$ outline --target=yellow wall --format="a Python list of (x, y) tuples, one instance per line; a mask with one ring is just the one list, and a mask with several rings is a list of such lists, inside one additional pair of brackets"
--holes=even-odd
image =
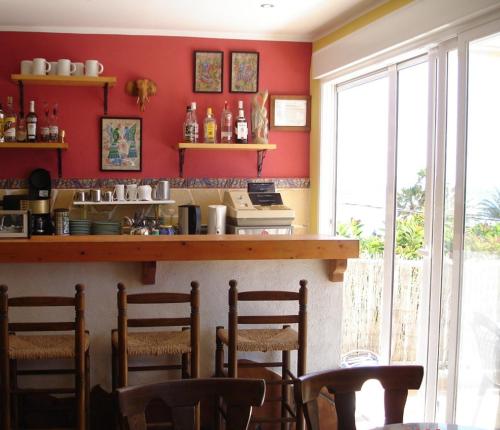
[[(310, 233), (318, 233), (318, 227), (319, 185), (319, 166), (320, 144), (320, 82), (311, 78), (311, 125), (310, 148), (310, 169), (311, 191), (310, 195), (311, 199), (310, 228)], [(415, 0), (390, 0), (365, 14), (357, 18), (327, 35), (313, 42), (313, 52), (317, 51), (354, 32), (410, 3)]]

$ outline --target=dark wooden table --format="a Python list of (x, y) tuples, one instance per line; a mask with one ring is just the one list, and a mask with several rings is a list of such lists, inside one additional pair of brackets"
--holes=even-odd
[(398, 424), (394, 424), (378, 427), (372, 430), (480, 430), (477, 428), (468, 426), (452, 424), (438, 423), (400, 423)]

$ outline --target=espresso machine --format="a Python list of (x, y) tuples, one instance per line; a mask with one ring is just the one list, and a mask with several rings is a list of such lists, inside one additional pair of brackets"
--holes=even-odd
[(29, 209), (31, 213), (31, 235), (51, 235), (53, 232), (53, 228), (50, 211), (51, 183), (50, 173), (44, 169), (36, 169), (30, 173), (28, 182), (29, 190), (28, 194), (29, 202)]

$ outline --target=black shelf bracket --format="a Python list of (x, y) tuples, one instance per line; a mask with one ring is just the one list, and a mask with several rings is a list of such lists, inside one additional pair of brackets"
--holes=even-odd
[(185, 153), (186, 149), (182, 148), (180, 148), (179, 151), (179, 175), (182, 179), (183, 178), (184, 172), (184, 167)]
[(257, 153), (257, 176), (260, 177), (262, 172), (263, 161), (264, 161), (267, 151), (268, 150), (258, 150)]
[(58, 178), (62, 178), (62, 152), (61, 148), (58, 148), (57, 151), (57, 155), (58, 161), (57, 159), (58, 167)]
[(107, 115), (108, 113), (108, 102), (109, 84), (107, 83), (105, 83), (103, 87), (104, 95), (104, 105), (103, 107), (104, 111), (104, 115)]
[(19, 95), (19, 105), (20, 115), (21, 113), (24, 117), (24, 85), (22, 80), (18, 81)]

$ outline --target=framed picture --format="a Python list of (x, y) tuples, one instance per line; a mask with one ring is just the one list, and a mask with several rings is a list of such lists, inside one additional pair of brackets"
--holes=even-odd
[(141, 171), (142, 167), (142, 118), (136, 117), (101, 117), (101, 171)]
[(222, 93), (223, 89), (223, 51), (194, 51), (194, 65), (193, 92), (210, 93)]
[(270, 102), (270, 128), (275, 130), (292, 131), (310, 131), (310, 96), (271, 95)]
[(231, 52), (231, 75), (230, 92), (250, 93), (255, 93), (258, 91), (259, 69), (259, 53), (255, 52)]

